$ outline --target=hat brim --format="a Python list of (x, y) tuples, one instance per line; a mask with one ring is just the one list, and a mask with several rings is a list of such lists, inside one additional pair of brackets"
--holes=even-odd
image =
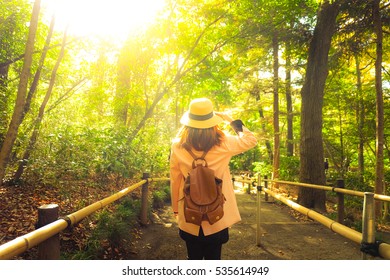
[(189, 112), (185, 112), (180, 121), (180, 123), (186, 126), (194, 128), (204, 129), (213, 127), (223, 122), (223, 119), (220, 117), (214, 114), (213, 115), (212, 117), (206, 120), (201, 120), (203, 121), (198, 120), (194, 120), (189, 118)]

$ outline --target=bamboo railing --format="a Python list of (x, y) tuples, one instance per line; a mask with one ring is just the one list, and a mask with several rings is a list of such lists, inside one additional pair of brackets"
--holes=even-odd
[(149, 176), (146, 172), (144, 175), (144, 179), (139, 182), (121, 190), (114, 194), (77, 211), (59, 219), (40, 228), (13, 240), (0, 246), (0, 260), (9, 259), (22, 253), (38, 245), (59, 233), (69, 227), (77, 223), (86, 217), (112, 203), (118, 200), (142, 186), (142, 201), (140, 218), (141, 216), (141, 223), (146, 224), (147, 212), (147, 201), (148, 183), (160, 181), (169, 181), (169, 178), (149, 178)]
[[(304, 215), (322, 224), (337, 233), (359, 244), (367, 244), (372, 245), (376, 242), (375, 237), (375, 223), (373, 201), (375, 199), (390, 202), (390, 197), (389, 196), (367, 193), (341, 188), (293, 182), (278, 180), (262, 179), (265, 183), (264, 187), (261, 186), (260, 175), (257, 181), (234, 177), (234, 181), (245, 183), (249, 186), (257, 185), (258, 200), (257, 221), (257, 245), (260, 245), (260, 235), (261, 237), (260, 226), (261, 204), (260, 195), (261, 191), (268, 195), (269, 195)], [(363, 223), (363, 233), (358, 232), (315, 211), (307, 208), (293, 201), (288, 199), (284, 196), (275, 192), (268, 188), (268, 183), (274, 183), (313, 188), (318, 189), (362, 197), (364, 198)], [(390, 259), (390, 245), (383, 242), (378, 244), (378, 250), (379, 256), (385, 259)], [(366, 253), (362, 253), (363, 260), (367, 258)]]

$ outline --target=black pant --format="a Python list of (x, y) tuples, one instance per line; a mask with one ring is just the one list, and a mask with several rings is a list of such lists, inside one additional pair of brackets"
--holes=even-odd
[(222, 245), (228, 241), (229, 237), (228, 230), (227, 228), (221, 231), (211, 235), (205, 236), (203, 232), (202, 228), (200, 228), (199, 236), (193, 235), (181, 230), (179, 232), (180, 236), (186, 243), (188, 258), (190, 260), (203, 260), (201, 259), (210, 260), (221, 260), (221, 255)]

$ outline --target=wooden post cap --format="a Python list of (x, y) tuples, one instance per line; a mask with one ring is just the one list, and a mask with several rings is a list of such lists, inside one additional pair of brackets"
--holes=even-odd
[(39, 209), (51, 209), (58, 208), (58, 204), (46, 204), (39, 206), (38, 210)]

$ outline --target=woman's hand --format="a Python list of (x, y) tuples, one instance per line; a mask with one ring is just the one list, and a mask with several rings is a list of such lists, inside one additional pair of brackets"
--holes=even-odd
[(220, 117), (225, 121), (229, 122), (230, 124), (233, 120), (234, 119), (227, 114), (228, 113), (223, 112), (215, 112), (216, 115)]

